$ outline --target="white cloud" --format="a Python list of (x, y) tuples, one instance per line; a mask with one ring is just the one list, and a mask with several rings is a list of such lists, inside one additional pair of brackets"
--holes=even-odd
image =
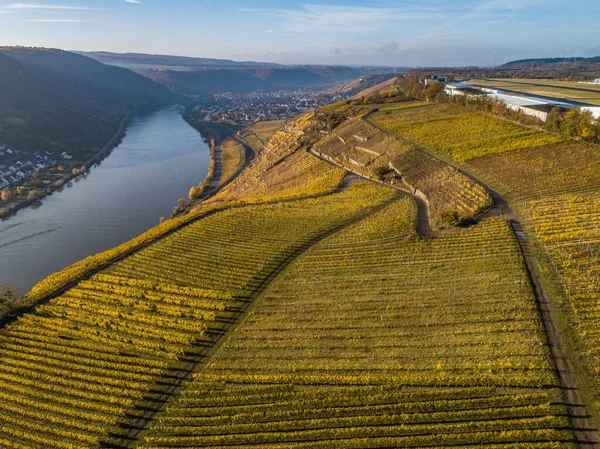
[(318, 33), (351, 32), (379, 31), (382, 24), (391, 22), (428, 20), (442, 17), (437, 13), (420, 11), (414, 12), (407, 8), (346, 6), (314, 4), (306, 3), (295, 9), (243, 9), (242, 11), (259, 14), (272, 19), (281, 21), (285, 31), (295, 33)]
[(27, 3), (14, 3), (6, 6), (5, 8), (9, 9), (28, 10), (96, 10), (96, 8), (82, 7), (63, 5), (36, 4)]
[(141, 4), (142, 2), (139, 0), (123, 0), (127, 3), (137, 4)]
[(475, 10), (479, 12), (518, 12), (528, 7), (539, 6), (549, 3), (547, 0), (488, 0), (475, 7)]
[(40, 23), (78, 23), (89, 22), (87, 21), (76, 19), (26, 19), (25, 22)]

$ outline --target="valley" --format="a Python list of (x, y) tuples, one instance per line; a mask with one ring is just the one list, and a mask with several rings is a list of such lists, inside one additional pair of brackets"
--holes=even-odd
[[(40, 282), (17, 303), (28, 308), (19, 320), (8, 320), (0, 332), (0, 380), (6, 388), (0, 408), (0, 441), (7, 447), (91, 448), (95, 447), (160, 449), (189, 447), (326, 448), (414, 447), (559, 448), (591, 447), (598, 442), (593, 308), (589, 306), (597, 292), (595, 219), (596, 171), (597, 147), (454, 105), (374, 98), (376, 88), (366, 105), (359, 99), (334, 104), (288, 121), (254, 125), (218, 149), (251, 143), (256, 157), (234, 177), (180, 215), (115, 248), (82, 261)], [(565, 167), (576, 167), (577, 176), (567, 176)]]
[[(491, 68), (468, 67), (441, 69), (277, 63), (136, 53), (74, 52), (42, 48), (1, 47), (0, 56), (0, 162), (3, 205), (17, 212), (0, 223), (0, 284), (14, 283), (20, 294), (0, 289), (0, 448), (13, 449), (326, 449), (410, 448), (571, 449), (600, 447), (600, 341), (597, 327), (600, 290), (600, 126), (595, 115), (557, 97), (596, 101), (592, 78), (597, 58), (550, 58), (516, 61)], [(41, 5), (59, 15), (96, 11), (82, 7)], [(331, 47), (330, 59), (350, 58), (355, 50)], [(372, 50), (391, 59), (398, 48), (392, 43)], [(39, 11), (40, 5), (16, 4), (7, 9)], [(146, 2), (128, 1), (121, 7), (147, 8)], [(546, 71), (557, 73), (556, 79), (541, 78)], [(578, 64), (586, 69), (571, 77)]]

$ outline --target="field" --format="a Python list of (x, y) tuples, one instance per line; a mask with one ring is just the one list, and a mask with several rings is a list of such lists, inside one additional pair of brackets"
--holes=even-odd
[(577, 101), (596, 105), (600, 105), (600, 85), (580, 84), (576, 82), (548, 80), (528, 79), (513, 79), (509, 80), (501, 79), (493, 79), (491, 80), (473, 80), (472, 83), (476, 85), (494, 87), (540, 95)]
[[(414, 205), (405, 199), (320, 242), (298, 259), (267, 289), (250, 312), (145, 437), (143, 448), (226, 446), (243, 447), (329, 448), (408, 447), (484, 444), (527, 443), (533, 448), (572, 440), (558, 390), (537, 310), (514, 236), (502, 219), (489, 220), (465, 232), (432, 241), (421, 241), (414, 236)], [(452, 287), (459, 278), (467, 287), (458, 292)]]
[(387, 129), (413, 141), (429, 149), (443, 152), (460, 161), (465, 161), (490, 154), (501, 153), (553, 144), (561, 141), (561, 137), (528, 128), (479, 113), (466, 110), (455, 106), (443, 105), (435, 108), (419, 109), (412, 111), (388, 111), (376, 114), (372, 117), (372, 121), (376, 126)]
[(492, 201), (485, 189), (456, 170), (422, 152), (413, 145), (387, 135), (365, 121), (361, 116), (345, 122), (329, 135), (322, 139), (314, 146), (314, 150), (331, 158), (343, 165), (373, 178), (377, 178), (381, 171), (392, 168), (408, 190), (425, 196), (428, 202), (431, 221), (434, 226), (441, 227), (472, 219), (491, 205)]

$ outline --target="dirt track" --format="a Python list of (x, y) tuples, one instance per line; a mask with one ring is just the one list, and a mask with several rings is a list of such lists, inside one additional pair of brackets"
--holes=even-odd
[(415, 195), (408, 190), (393, 184), (386, 184), (380, 181), (368, 177), (364, 175), (338, 163), (325, 155), (315, 152), (311, 147), (307, 151), (312, 155), (328, 163), (343, 169), (364, 180), (394, 189), (412, 198), (417, 203), (417, 212), (416, 231), (417, 235), (427, 238), (434, 238), (439, 236), (439, 233), (433, 230), (430, 225), (429, 206), (423, 199)]

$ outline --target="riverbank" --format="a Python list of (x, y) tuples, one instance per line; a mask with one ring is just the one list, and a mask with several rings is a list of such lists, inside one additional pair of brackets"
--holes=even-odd
[(93, 164), (88, 176), (75, 178), (72, 186), (45, 198), (42, 207), (24, 208), (8, 220), (0, 221), (0, 284), (13, 283), (20, 291), (27, 291), (38, 281), (90, 255), (99, 253), (134, 238), (157, 224), (160, 216), (169, 216), (177, 199), (187, 196), (190, 186), (198, 183), (207, 173), (210, 157), (209, 147), (199, 133), (182, 119), (178, 107), (174, 106), (157, 111), (133, 115), (122, 143), (100, 164)]
[(33, 198), (29, 198), (17, 201), (1, 209), (0, 210), (0, 219), (4, 220), (15, 214), (20, 210), (38, 203), (44, 198), (65, 187), (71, 181), (87, 172), (93, 165), (100, 162), (110, 155), (110, 154), (122, 141), (126, 134), (126, 130), (131, 118), (131, 112), (125, 115), (121, 121), (117, 130), (109, 142), (92, 156), (77, 169), (65, 174), (64, 176), (56, 180), (41, 190), (42, 194)]
[[(207, 177), (197, 186), (191, 188), (191, 194), (195, 187), (199, 189), (191, 197), (189, 203), (175, 211), (173, 217), (179, 216), (188, 213), (191, 207), (215, 195), (239, 175), (242, 171), (256, 156), (254, 149), (239, 137), (236, 130), (226, 125), (193, 119), (188, 115), (182, 114), (184, 120), (210, 142), (211, 152), (211, 160)], [(239, 146), (240, 155), (236, 167), (225, 167), (225, 161), (223, 145), (231, 142)], [(233, 157), (226, 155), (228, 161), (237, 161)]]

